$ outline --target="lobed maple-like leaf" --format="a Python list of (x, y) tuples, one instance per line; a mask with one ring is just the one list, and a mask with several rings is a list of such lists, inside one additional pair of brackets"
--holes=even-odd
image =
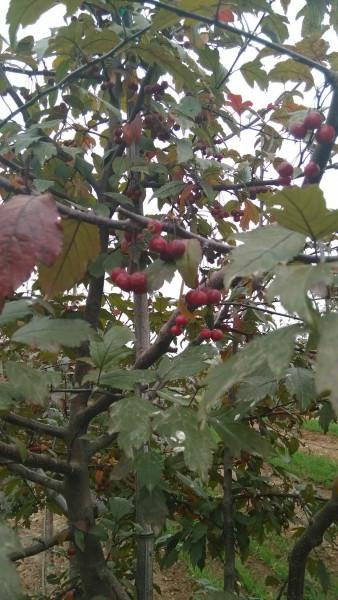
[(50, 193), (37, 196), (27, 195), (18, 195), (0, 206), (0, 303), (29, 277), (35, 265), (39, 262), (50, 266), (61, 251), (63, 236), (58, 219), (58, 212), (54, 201)]

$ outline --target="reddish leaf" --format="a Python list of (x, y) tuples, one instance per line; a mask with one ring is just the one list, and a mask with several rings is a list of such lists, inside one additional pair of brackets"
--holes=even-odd
[(11, 293), (26, 280), (28, 279), (35, 265), (39, 262), (50, 266), (61, 251), (63, 235), (58, 220), (58, 213), (53, 199), (48, 193), (39, 196), (21, 195), (15, 196), (9, 201), (0, 206), (0, 301)]
[(225, 102), (226, 105), (229, 105), (240, 115), (248, 108), (252, 106), (254, 104), (250, 101), (244, 101), (243, 103), (242, 97), (241, 95), (237, 95), (235, 94), (229, 93), (227, 97), (228, 97), (228, 101)]
[(142, 119), (139, 113), (138, 113), (134, 120), (129, 123), (125, 124), (123, 128), (123, 138), (127, 146), (131, 146), (132, 143), (137, 143), (141, 137), (142, 127)]
[(234, 15), (232, 11), (228, 9), (223, 9), (218, 12), (218, 21), (223, 22), (233, 22), (234, 20)]

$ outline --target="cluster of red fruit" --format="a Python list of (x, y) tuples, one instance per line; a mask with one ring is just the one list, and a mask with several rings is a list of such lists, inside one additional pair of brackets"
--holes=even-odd
[(214, 329), (210, 330), (210, 329), (205, 327), (200, 330), (200, 337), (204, 340), (208, 340), (210, 339), (214, 341), (219, 341), (223, 339), (223, 333), (221, 329)]
[[(303, 120), (292, 123), (289, 128), (290, 133), (297, 139), (303, 139), (308, 131), (316, 131), (315, 138), (319, 144), (331, 144), (334, 140), (336, 136), (336, 130), (331, 124), (323, 124), (324, 116), (317, 111), (310, 111)], [(316, 177), (320, 172), (320, 166), (314, 161), (310, 161), (304, 168), (304, 176), (310, 179)]]
[(147, 289), (147, 279), (146, 274), (142, 272), (136, 271), (130, 274), (124, 269), (120, 267), (114, 267), (111, 273), (111, 278), (114, 283), (124, 291), (128, 292), (132, 291), (137, 294), (141, 294), (146, 293)]
[(188, 324), (188, 319), (183, 315), (178, 315), (175, 320), (175, 325), (172, 326), (170, 332), (171, 330), (172, 335), (177, 336), (181, 335), (183, 332), (184, 327)]
[(209, 305), (209, 306), (219, 304), (221, 300), (221, 293), (218, 289), (212, 288), (199, 288), (188, 291), (185, 297), (186, 304), (190, 307), (199, 307)]
[(235, 222), (239, 222), (245, 211), (237, 209), (234, 209), (229, 212), (223, 207), (221, 205), (218, 201), (214, 201), (214, 203), (210, 211), (213, 217), (217, 219), (229, 218), (231, 216)]
[(327, 124), (323, 124), (324, 116), (317, 111), (310, 111), (303, 120), (293, 122), (289, 127), (290, 133), (297, 139), (303, 139), (308, 131), (312, 131), (317, 130), (315, 137), (319, 143), (331, 143), (334, 139), (336, 134), (335, 129), (333, 126)]
[(144, 93), (147, 95), (153, 95), (156, 101), (160, 101), (165, 91), (168, 87), (169, 85), (167, 81), (164, 81), (160, 84), (146, 85), (144, 89)]
[(148, 223), (147, 228), (153, 235), (149, 241), (148, 247), (150, 251), (156, 253), (160, 254), (160, 258), (165, 261), (171, 261), (176, 260), (182, 257), (186, 250), (186, 246), (184, 242), (180, 240), (176, 240), (168, 241), (160, 235), (162, 230), (162, 226), (160, 222), (156, 220), (153, 220)]
[[(215, 329), (209, 330), (211, 329), (205, 327), (200, 330), (200, 335), (201, 339), (206, 340), (220, 341), (223, 337), (223, 332), (219, 329)], [(178, 315), (175, 320), (175, 325), (172, 326), (170, 332), (171, 330), (172, 335), (177, 336), (181, 335), (185, 326), (187, 325), (188, 319), (183, 315)]]

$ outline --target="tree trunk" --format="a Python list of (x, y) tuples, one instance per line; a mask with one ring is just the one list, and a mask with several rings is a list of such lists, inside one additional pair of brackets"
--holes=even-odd
[(225, 556), (224, 559), (224, 591), (227, 592), (233, 593), (235, 589), (235, 539), (234, 526), (233, 507), (232, 484), (232, 456), (229, 448), (225, 447), (224, 450), (224, 458), (223, 463), (224, 467), (223, 486), (223, 527), (224, 549)]
[(309, 554), (314, 548), (322, 543), (324, 533), (333, 523), (338, 521), (338, 498), (334, 497), (326, 503), (324, 507), (315, 514), (307, 528), (295, 544), (289, 556), (289, 569), (287, 595), (287, 600), (303, 600), (304, 594), (304, 586), (306, 563)]

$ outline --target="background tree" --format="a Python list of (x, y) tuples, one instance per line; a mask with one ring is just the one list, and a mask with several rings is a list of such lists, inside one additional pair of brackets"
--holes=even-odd
[[(289, 35), (291, 3), (261, 0), (150, 2), (64, 0), (65, 20), (46, 40), (23, 35), (20, 28), (33, 23), (56, 3), (52, 0), (11, 0), (8, 11), (9, 39), (3, 38), (0, 72), (1, 93), (6, 112), (1, 122), (0, 286), (2, 363), (0, 460), (7, 515), (28, 520), (33, 511), (45, 505), (66, 517), (67, 527), (28, 548), (10, 550), (12, 562), (69, 540), (68, 556), (74, 565), (67, 580), (56, 585), (54, 597), (100, 599), (153, 598), (153, 558), (168, 567), (185, 551), (194, 565), (203, 566), (208, 555), (224, 562), (224, 593), (207, 597), (234, 598), (241, 594), (235, 563), (236, 552), (246, 559), (252, 538), (262, 540), (271, 531), (287, 528), (300, 504), (315, 515), (290, 554), (289, 577), (278, 598), (302, 599), (307, 556), (337, 519), (338, 501), (334, 485), (332, 499), (323, 505), (312, 488), (298, 489), (284, 467), (270, 458), (298, 449), (298, 428), (303, 418), (315, 413), (326, 430), (337, 406), (336, 236), (338, 212), (328, 210), (318, 183), (335, 164), (338, 123), (337, 52), (330, 49), (327, 34), (338, 29), (336, 1), (299, 3), (302, 38), (292, 45)], [(21, 597), (15, 572), (7, 567), (10, 540), (0, 556), (6, 598)], [(262, 107), (249, 90), (244, 98), (236, 93), (242, 81), (254, 91), (261, 89), (270, 100)]]

